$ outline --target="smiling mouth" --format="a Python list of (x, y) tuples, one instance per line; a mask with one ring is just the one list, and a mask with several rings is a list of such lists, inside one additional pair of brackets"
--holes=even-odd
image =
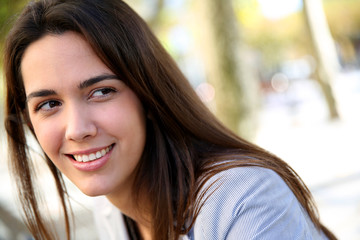
[(113, 147), (113, 145), (107, 147), (93, 153), (88, 154), (72, 155), (68, 155), (71, 156), (75, 161), (80, 162), (87, 162), (94, 161), (106, 155)]

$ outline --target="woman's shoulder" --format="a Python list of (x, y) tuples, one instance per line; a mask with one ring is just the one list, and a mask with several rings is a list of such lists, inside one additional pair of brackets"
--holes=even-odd
[(205, 185), (203, 189), (204, 193), (202, 200), (203, 205), (196, 220), (192, 233), (194, 239), (306, 239), (323, 239), (321, 235), (315, 228), (308, 216), (290, 189), (280, 176), (272, 170), (260, 167), (235, 167), (224, 171), (213, 176)]
[(216, 198), (220, 197), (223, 198), (229, 198), (232, 202), (234, 199), (231, 193), (236, 193), (236, 196), (240, 196), (245, 199), (251, 198), (255, 194), (259, 195), (261, 193), (272, 190), (272, 192), (278, 189), (288, 189), (288, 187), (281, 177), (277, 173), (270, 169), (254, 166), (250, 166), (246, 167), (234, 167), (220, 172), (216, 174), (209, 179), (204, 186), (202, 191), (208, 190), (206, 192), (207, 197)]

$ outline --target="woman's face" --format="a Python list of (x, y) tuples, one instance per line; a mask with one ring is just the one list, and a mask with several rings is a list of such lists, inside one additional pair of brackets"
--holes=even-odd
[(142, 155), (145, 143), (146, 133), (146, 127), (144, 111), (141, 103), (133, 91), (113, 74), (111, 70), (98, 58), (89, 45), (80, 35), (72, 32), (67, 32), (60, 35), (47, 35), (30, 45), (26, 50), (21, 63), (21, 68), (27, 99), (27, 104), (31, 123), (37, 138), (43, 150), (60, 171), (70, 179), (81, 191), (90, 196), (128, 193), (134, 178), (134, 172)]

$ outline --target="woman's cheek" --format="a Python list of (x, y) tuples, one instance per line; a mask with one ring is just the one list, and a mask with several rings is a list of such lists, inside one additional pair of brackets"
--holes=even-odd
[(59, 151), (63, 137), (59, 128), (59, 124), (56, 124), (56, 122), (46, 121), (40, 121), (33, 124), (35, 134), (38, 141), (40, 145), (43, 150), (47, 155), (49, 157), (50, 157), (52, 161), (54, 157)]

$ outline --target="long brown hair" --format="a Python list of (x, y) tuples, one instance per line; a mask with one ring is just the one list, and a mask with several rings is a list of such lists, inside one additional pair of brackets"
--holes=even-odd
[[(47, 34), (61, 34), (67, 31), (73, 31), (81, 34), (92, 47), (100, 59), (138, 95), (149, 117), (147, 121), (147, 137), (144, 153), (137, 169), (137, 176), (133, 187), (135, 200), (145, 193), (152, 200), (151, 213), (153, 224), (153, 238), (162, 240), (174, 239), (191, 228), (201, 207), (201, 190), (207, 180), (219, 172), (230, 168), (246, 166), (260, 166), (271, 169), (278, 173), (291, 189), (318, 229), (323, 231), (331, 240), (336, 238), (320, 222), (311, 194), (298, 175), (282, 160), (262, 149), (242, 139), (223, 126), (201, 102), (184, 76), (145, 23), (127, 4), (119, 0), (41, 0), (29, 3), (15, 23), (6, 41), (5, 56), (5, 68), (7, 90), (6, 105), (6, 127), (13, 173), (18, 183), (19, 194), (29, 229), (36, 239), (54, 239), (55, 235), (48, 228), (44, 217), (40, 212), (33, 179), (32, 165), (28, 151), (25, 132), (31, 124), (27, 119), (25, 90), (23, 85), (20, 66), (23, 53), (29, 45)], [(61, 173), (45, 155), (46, 160), (55, 180), (64, 213), (68, 240), (71, 236), (68, 198)], [(189, 224), (185, 224), (189, 219), (193, 221)]]

